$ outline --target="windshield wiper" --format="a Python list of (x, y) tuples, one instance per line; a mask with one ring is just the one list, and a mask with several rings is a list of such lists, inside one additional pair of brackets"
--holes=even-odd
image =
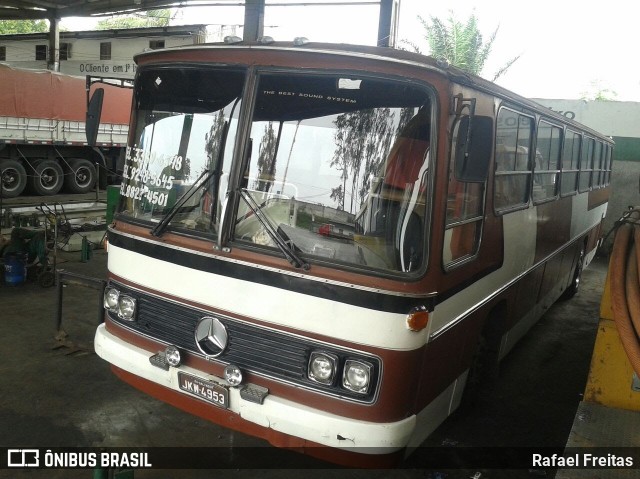
[[(150, 232), (151, 235), (158, 237), (162, 234), (170, 222), (175, 216), (180, 209), (194, 194), (200, 187), (205, 187), (211, 179), (216, 176), (220, 177), (222, 158), (224, 154), (224, 149), (229, 128), (229, 122), (225, 122), (221, 137), (220, 146), (216, 160), (215, 166), (210, 170), (205, 169), (192, 185), (188, 189), (174, 204), (167, 213), (163, 216), (159, 222)], [(217, 184), (215, 189), (214, 198), (217, 196), (219, 185)], [(212, 221), (216, 210), (212, 210)], [(206, 178), (200, 182), (203, 177)]]
[(250, 195), (244, 187), (240, 191), (240, 195), (258, 220), (262, 225), (267, 233), (278, 247), (289, 262), (296, 268), (301, 268), (306, 271), (310, 269), (310, 265), (297, 254), (294, 242), (290, 239), (283, 236), (272, 224), (265, 214), (261, 211), (261, 207)]
[[(163, 233), (167, 226), (181, 208), (193, 195), (197, 191), (199, 187), (203, 185), (211, 179), (216, 173), (216, 169), (209, 171), (205, 169), (196, 180), (188, 189), (174, 204), (158, 223), (150, 232), (151, 235), (158, 237)], [(206, 179), (199, 184), (200, 180), (206, 175), (207, 175)]]

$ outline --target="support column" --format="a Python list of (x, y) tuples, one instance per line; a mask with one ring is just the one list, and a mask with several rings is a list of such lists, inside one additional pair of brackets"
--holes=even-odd
[(60, 18), (56, 18), (54, 13), (49, 19), (50, 23), (48, 56), (47, 63), (47, 69), (58, 72), (60, 71), (60, 33), (59, 26)]
[(244, 27), (243, 34), (243, 42), (253, 42), (264, 35), (264, 22), (265, 0), (246, 0), (245, 5)]
[(380, 8), (378, 34), (378, 40), (377, 45), (383, 47), (388, 47), (395, 48), (397, 41), (397, 30), (400, 4), (400, 0), (380, 0)]

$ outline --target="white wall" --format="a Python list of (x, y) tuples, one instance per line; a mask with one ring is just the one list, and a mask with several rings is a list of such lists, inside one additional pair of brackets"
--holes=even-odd
[(640, 103), (636, 102), (602, 101), (569, 100), (555, 99), (534, 99), (533, 100), (567, 117), (585, 125), (608, 136), (615, 136), (640, 138)]
[[(133, 34), (126, 36), (126, 30), (119, 30), (118, 35), (110, 38), (61, 38), (61, 43), (71, 43), (71, 54), (69, 60), (60, 60), (60, 72), (71, 75), (84, 76), (88, 74), (114, 76), (125, 78), (133, 78), (135, 71), (135, 65), (132, 59), (135, 55), (149, 48), (151, 40), (165, 40), (165, 47), (170, 47), (200, 43), (203, 39), (200, 34), (171, 35), (163, 36), (162, 34), (141, 36)], [(44, 38), (28, 38), (34, 35), (30, 35), (18, 40), (0, 37), (0, 46), (6, 46), (6, 63), (14, 67), (33, 69), (47, 69), (47, 61), (35, 61), (35, 45), (48, 45), (48, 40)], [(101, 42), (111, 42), (111, 60), (100, 60), (100, 46)]]
[[(640, 206), (640, 102), (596, 101), (545, 99), (532, 99), (535, 101), (565, 116), (613, 138), (617, 143), (618, 151), (614, 150), (611, 183), (611, 193), (608, 211), (604, 227), (608, 231), (630, 206)], [(610, 236), (606, 246), (610, 247), (614, 236)]]

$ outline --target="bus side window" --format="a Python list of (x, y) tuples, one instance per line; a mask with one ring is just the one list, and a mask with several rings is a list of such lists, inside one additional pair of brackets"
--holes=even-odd
[[(484, 194), (493, 134), (493, 124), (490, 118), (477, 116), (472, 118), (465, 115), (456, 119), (453, 125), (450, 158), (445, 235), (443, 250), (443, 261), (445, 269), (475, 256), (479, 245), (484, 214)], [(472, 131), (468, 134), (469, 126)]]
[(581, 143), (581, 135), (568, 129), (565, 135), (563, 148), (562, 161), (561, 184), (561, 196), (566, 196), (575, 194), (577, 188), (578, 172)]
[(537, 133), (532, 196), (533, 196), (534, 203), (538, 204), (556, 198), (558, 193), (558, 181), (560, 168), (562, 137), (562, 128), (553, 125), (545, 121), (540, 121)]
[(496, 134), (496, 162), (494, 194), (494, 207), (498, 214), (528, 207), (531, 172), (530, 164), (533, 120), (532, 118), (502, 107), (498, 115), (498, 124)]
[(579, 172), (578, 189), (579, 193), (589, 191), (592, 185), (592, 178), (594, 167), (595, 138), (583, 137), (581, 152)]

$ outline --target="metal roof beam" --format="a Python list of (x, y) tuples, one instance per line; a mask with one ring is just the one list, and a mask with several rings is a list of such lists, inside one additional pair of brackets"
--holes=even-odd
[(52, 17), (59, 18), (73, 16), (104, 16), (120, 14), (127, 14), (135, 12), (165, 8), (175, 8), (188, 6), (190, 2), (175, 0), (140, 0), (139, 2), (130, 0), (97, 0), (90, 2), (86, 0), (76, 0), (68, 3), (62, 0), (5, 0), (0, 7), (0, 19), (10, 20), (31, 19), (48, 19)]
[(50, 17), (50, 13), (45, 10), (31, 10), (13, 9), (0, 7), (0, 20), (32, 20), (47, 19)]

